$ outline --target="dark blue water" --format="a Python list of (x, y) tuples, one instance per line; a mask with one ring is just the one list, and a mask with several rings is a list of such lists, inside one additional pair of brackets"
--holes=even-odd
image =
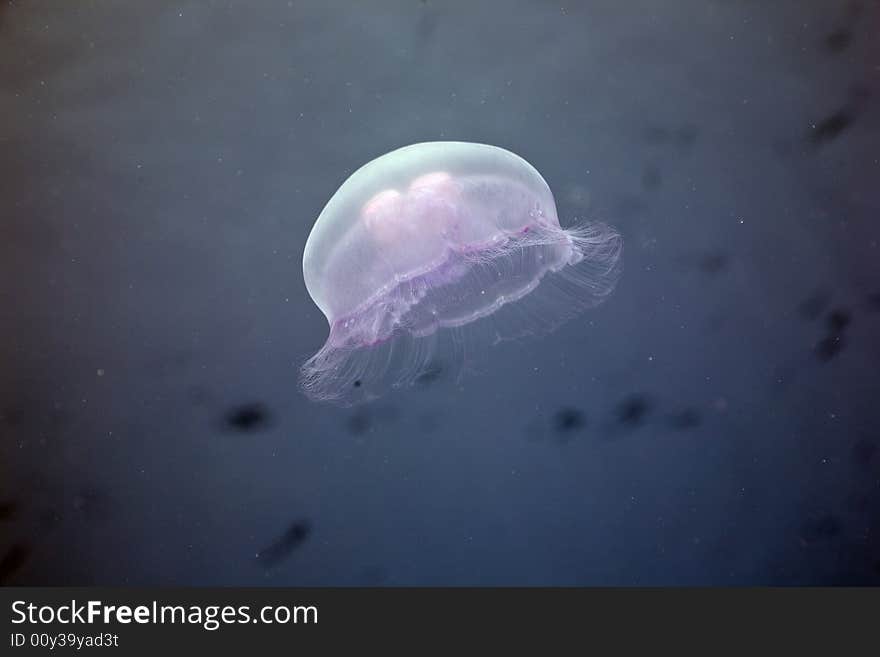
[[(878, 2), (651, 2), (314, 2), (2, 3), (0, 12), (0, 580), (16, 584), (494, 584), (880, 584), (880, 150)], [(404, 144), (444, 138), (508, 147), (534, 164), (552, 186), (563, 225), (596, 218), (618, 227), (626, 242), (624, 275), (609, 301), (548, 337), (491, 349), (475, 374), (458, 381), (441, 363), (413, 389), (352, 410), (312, 404), (297, 390), (298, 366), (323, 343), (328, 328), (301, 281), (301, 253), (315, 217), (342, 181), (361, 163)]]

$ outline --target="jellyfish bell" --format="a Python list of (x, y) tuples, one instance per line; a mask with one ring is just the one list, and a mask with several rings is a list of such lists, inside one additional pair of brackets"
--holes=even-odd
[(380, 394), (387, 387), (414, 383), (449, 341), (457, 355), (482, 351), (489, 342), (548, 331), (604, 299), (613, 289), (620, 271), (622, 240), (616, 231), (600, 222), (562, 229), (551, 190), (537, 170), (519, 156), (496, 146), (462, 142), (427, 142), (404, 147), (372, 160), (353, 173), (329, 200), (316, 221), (304, 248), (303, 269), (307, 291), (329, 321), (330, 331), (325, 345), (302, 366), (302, 388), (311, 399), (349, 401)]

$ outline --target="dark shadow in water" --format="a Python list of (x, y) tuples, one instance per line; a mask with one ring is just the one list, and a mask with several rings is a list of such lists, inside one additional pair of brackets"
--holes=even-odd
[(817, 343), (815, 349), (815, 354), (818, 360), (822, 362), (827, 362), (839, 355), (846, 345), (845, 338), (841, 335), (828, 335)]
[(544, 442), (549, 436), (552, 442), (562, 445), (569, 443), (582, 431), (587, 427), (588, 423), (586, 413), (579, 409), (572, 406), (564, 406), (556, 410), (549, 419), (545, 415), (540, 414), (532, 418), (527, 424), (525, 428), (526, 439), (530, 442)]
[(422, 0), (418, 18), (416, 25), (416, 33), (419, 37), (417, 42), (420, 48), (425, 48), (429, 46), (433, 40), (439, 24), (439, 17), (436, 8), (429, 6), (425, 0)]
[(267, 428), (271, 425), (272, 419), (271, 413), (265, 405), (258, 402), (240, 405), (227, 412), (224, 418), (224, 423), (227, 428), (234, 431), (246, 433), (259, 431)]
[(825, 362), (829, 361), (841, 353), (846, 345), (845, 334), (846, 329), (851, 323), (851, 314), (845, 309), (838, 308), (830, 312), (826, 318), (826, 325), (827, 331), (826, 336), (819, 341), (815, 348), (815, 354), (818, 360)]
[(854, 32), (853, 28), (857, 25), (863, 12), (863, 7), (862, 3), (857, 1), (848, 3), (840, 24), (837, 28), (826, 34), (822, 42), (825, 50), (832, 55), (836, 55), (847, 50), (854, 40)]
[(581, 411), (572, 407), (565, 407), (558, 410), (553, 417), (553, 428), (557, 434), (569, 434), (583, 429), (586, 425), (586, 415)]
[(833, 334), (840, 333), (850, 325), (851, 321), (851, 313), (845, 309), (839, 308), (830, 312), (827, 317), (826, 324), (829, 332)]
[(819, 146), (837, 139), (852, 125), (855, 119), (855, 113), (850, 107), (843, 107), (836, 111), (817, 123), (810, 131), (808, 135), (809, 141), (815, 146)]
[(647, 396), (639, 394), (633, 394), (621, 402), (616, 408), (615, 415), (618, 424), (626, 428), (634, 429), (642, 425), (653, 408), (653, 404)]
[(824, 44), (826, 49), (833, 54), (837, 54), (847, 49), (853, 40), (853, 34), (851, 30), (845, 27), (843, 27), (830, 32), (824, 39)]
[(311, 523), (307, 520), (303, 519), (295, 522), (280, 536), (269, 545), (258, 553), (257, 560), (263, 567), (271, 567), (286, 559), (308, 539), (312, 532)]
[(428, 386), (440, 380), (444, 372), (444, 368), (441, 362), (436, 360), (432, 360), (426, 364), (424, 368), (415, 379), (415, 383), (420, 386)]

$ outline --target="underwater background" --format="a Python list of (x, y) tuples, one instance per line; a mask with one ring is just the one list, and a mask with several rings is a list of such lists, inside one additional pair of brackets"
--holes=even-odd
[[(0, 11), (0, 580), (3, 584), (230, 585), (611, 585), (880, 584), (880, 26), (877, 1), (490, 1), (3, 2)], [(429, 140), (464, 140), (500, 145), (531, 161), (553, 189), (563, 227), (591, 219), (609, 222), (625, 236), (624, 273), (609, 300), (548, 336), (491, 348), (476, 373), (459, 380), (441, 360), (414, 387), (352, 409), (309, 402), (298, 389), (299, 365), (326, 340), (327, 323), (304, 289), (300, 259), (313, 221), (335, 190), (362, 163), (402, 145)]]

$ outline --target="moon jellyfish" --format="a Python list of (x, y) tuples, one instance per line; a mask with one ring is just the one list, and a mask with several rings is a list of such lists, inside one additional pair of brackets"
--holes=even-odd
[(597, 222), (562, 229), (552, 192), (540, 173), (522, 158), (497, 146), (460, 142), (428, 142), (400, 148), (367, 163), (352, 174), (325, 205), (308, 237), (303, 258), (303, 272), (308, 293), (329, 321), (329, 335), (323, 347), (302, 366), (301, 382), (306, 395), (317, 400), (351, 401), (377, 395), (388, 388), (414, 383), (438, 357), (439, 350), (448, 342), (456, 355), (483, 351), (493, 342), (551, 331), (564, 321), (603, 300), (613, 290), (620, 271), (623, 240), (613, 228)]

